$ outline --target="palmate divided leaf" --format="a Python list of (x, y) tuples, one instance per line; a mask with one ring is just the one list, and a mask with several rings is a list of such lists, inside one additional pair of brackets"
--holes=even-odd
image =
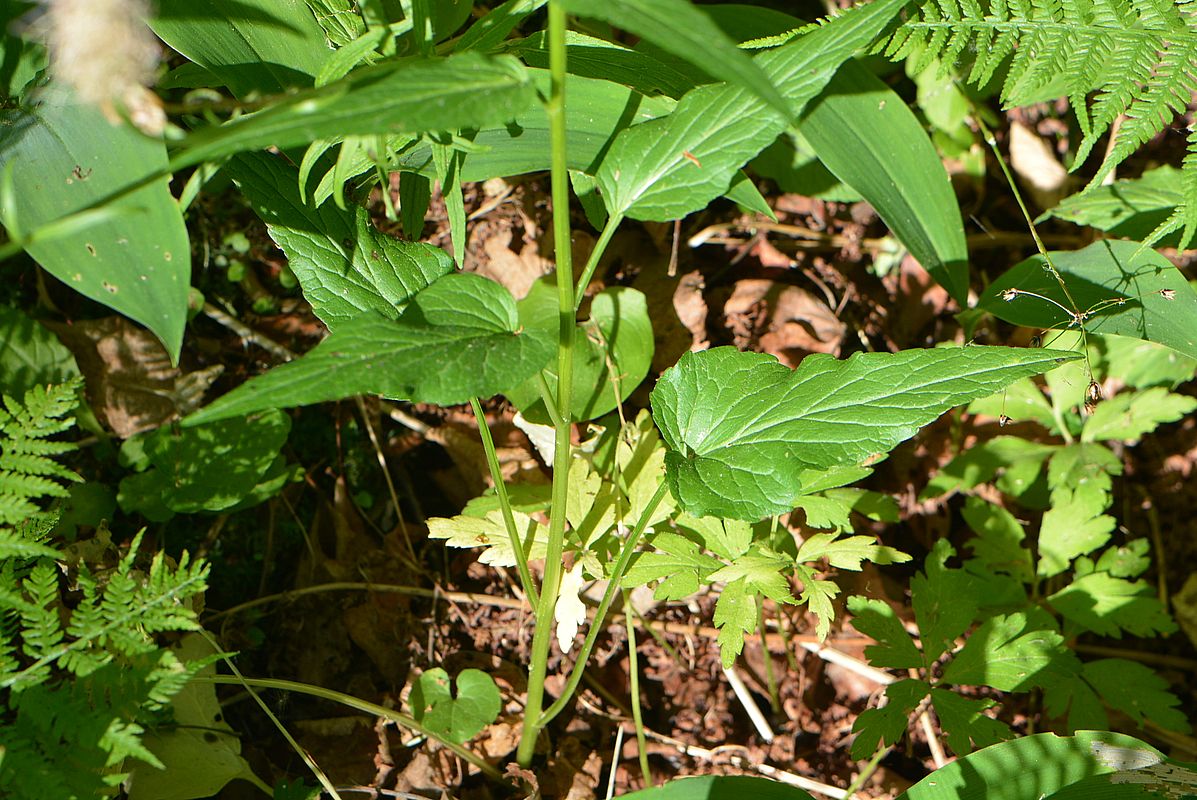
[(855, 355), (844, 362), (822, 355), (808, 356), (796, 370), (790, 370), (771, 356), (720, 348), (686, 355), (663, 375), (652, 395), (653, 415), (669, 448), (666, 461), (671, 490), (684, 509), (698, 516), (713, 515), (752, 520), (793, 509), (803, 469), (855, 464), (883, 454), (952, 407), (993, 393), (1017, 379), (1040, 373), (1079, 356), (1059, 351), (971, 347)]

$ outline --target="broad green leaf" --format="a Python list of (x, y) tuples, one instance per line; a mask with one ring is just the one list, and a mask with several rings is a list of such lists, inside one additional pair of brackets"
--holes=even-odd
[(250, 153), (237, 156), (224, 168), (239, 184), (256, 212), (266, 223), (270, 235), (287, 256), (289, 265), (318, 317), (333, 331), (340, 322), (370, 312), (395, 320), (412, 297), (440, 277), (453, 271), (452, 261), (439, 247), (403, 241), (378, 231), (365, 208), (355, 206), (343, 211), (330, 202), (314, 208), (300, 199), (295, 169), (286, 165), (281, 157), (262, 153)]
[(962, 512), (963, 518), (976, 535), (967, 545), (974, 554), (976, 561), (988, 571), (1007, 574), (1029, 584), (1034, 580), (1034, 569), (1031, 552), (1025, 545), (1026, 535), (1022, 525), (1008, 510), (977, 497), (969, 497)]
[(662, 532), (652, 539), (652, 550), (638, 554), (625, 574), (624, 582), (627, 587), (641, 586), (653, 581), (658, 582), (653, 596), (660, 600), (678, 600), (696, 593), (701, 586), (709, 583), (710, 575), (723, 566), (722, 562), (701, 552), (699, 546), (685, 537), (670, 532)]
[(521, 382), (546, 364), (554, 351), (554, 330), (520, 328), (513, 298), (503, 287), (478, 275), (450, 273), (419, 293), (396, 321), (372, 314), (340, 322), (337, 331), (300, 359), (278, 367), (243, 384), (191, 417), (187, 424), (197, 424), (269, 408), (298, 406), (368, 394), (446, 405), (465, 402), (472, 397), (491, 396)]
[(873, 755), (883, 744), (888, 745), (896, 744), (905, 732), (910, 715), (931, 690), (929, 685), (920, 680), (903, 679), (886, 687), (887, 704), (881, 707), (868, 709), (859, 715), (851, 730), (858, 735), (851, 746), (851, 757), (855, 760), (864, 760)]
[[(1143, 241), (1169, 218), (1177, 206), (1183, 203), (1181, 191), (1181, 170), (1167, 165), (1145, 171), (1139, 178), (1117, 180), (1110, 184), (1098, 186), (1066, 198), (1044, 216), (1068, 221), (1080, 226), (1095, 228), (1111, 234), (1113, 238)], [(1175, 233), (1164, 238), (1158, 246), (1176, 246), (1179, 242), (1179, 234)]]
[(237, 97), (245, 97), (251, 93), (276, 94), (288, 89), (310, 87), (321, 63), (330, 51), (322, 29), (305, 0), (157, 0), (155, 14), (149, 21), (155, 33), (172, 48), (219, 77)]
[[(107, 204), (117, 214), (79, 231), (29, 244), (28, 252), (45, 269), (68, 286), (148, 327), (163, 343), (172, 360), (177, 362), (185, 323), (191, 271), (189, 242), (181, 211), (169, 191), (169, 179), (161, 178)], [(0, 126), (0, 160), (11, 169), (16, 192), (9, 207), (0, 210), (9, 233), (14, 238), (73, 213), (166, 169), (165, 145), (125, 125), (111, 125), (97, 108), (75, 102), (63, 89), (49, 88), (41, 93), (38, 104), (7, 114)]]
[(978, 627), (944, 670), (943, 679), (947, 682), (960, 685), (989, 686), (1004, 691), (1025, 691), (1036, 686), (1048, 686), (1078, 672), (1080, 668), (1079, 662), (1065, 646), (1063, 636), (1049, 627), (1053, 622), (1041, 612), (1029, 614), (1019, 613), (992, 617)]
[(948, 568), (945, 562), (955, 554), (955, 550), (946, 539), (939, 539), (925, 561), (924, 571), (911, 579), (912, 604), (919, 630), (926, 666), (932, 665), (943, 653), (955, 648), (955, 639), (966, 631), (976, 617), (978, 608), (978, 594), (973, 577), (962, 570)]
[[(1052, 252), (1051, 258), (1080, 312), (1088, 314), (1083, 325), (1090, 332), (1128, 336), (1160, 343), (1191, 357), (1197, 357), (1197, 293), (1173, 264), (1154, 250), (1142, 250), (1136, 242), (1103, 240), (1076, 251)], [(1043, 256), (1035, 255), (1007, 271), (984, 292), (977, 305), (1010, 323), (1043, 328), (1068, 328), (1073, 318), (1044, 297), (1074, 311), (1055, 278), (1045, 269)], [(1007, 290), (1018, 290), (1013, 296)]]
[(908, 250), (957, 301), (964, 304), (968, 293), (968, 255), (957, 198), (940, 158), (914, 114), (895, 92), (860, 64), (850, 61), (844, 63), (821, 95), (808, 106), (798, 128), (824, 164), (836, 177), (860, 193), (874, 208)]
[(1039, 561), (1037, 569), (1039, 577), (1050, 577), (1064, 572), (1075, 558), (1089, 553), (1107, 544), (1116, 524), (1116, 519), (1103, 513), (1108, 506), (1108, 496), (1091, 486), (1074, 489), (1065, 486), (1052, 491), (1052, 506), (1043, 516), (1038, 543)]
[(1183, 355), (1168, 347), (1134, 338), (1112, 335), (1089, 337), (1089, 341), (1097, 346), (1090, 351), (1095, 370), (1100, 370), (1102, 375), (1119, 378), (1129, 386), (1142, 389), (1158, 386), (1173, 388), (1186, 381), (1192, 379), (1197, 372), (1197, 360)]
[(502, 43), (519, 22), (545, 5), (548, 0), (509, 0), (492, 9), (465, 31), (455, 42), (455, 48), (458, 52), (470, 49), (489, 51)]
[(847, 607), (852, 616), (852, 626), (861, 633), (874, 639), (876, 644), (866, 646), (865, 654), (870, 664), (877, 667), (900, 669), (920, 668), (924, 666), (923, 658), (891, 606), (883, 601), (853, 595), (847, 599)]
[[(632, 127), (617, 137), (596, 175), (609, 212), (646, 220), (665, 221), (675, 219), (706, 206), (711, 200), (726, 191), (736, 170), (776, 138), (788, 122), (786, 116), (776, 111), (751, 92), (738, 86), (719, 84), (695, 89), (686, 94), (667, 118)], [(794, 42), (755, 57), (756, 62), (789, 103), (791, 116), (799, 114), (805, 105), (820, 92), (840, 64), (879, 33), (902, 6), (902, 0), (881, 0), (857, 7), (828, 22)]]
[[(590, 317), (575, 328), (572, 418), (577, 422), (594, 419), (612, 410), (635, 390), (647, 374), (654, 351), (654, 339), (645, 296), (637, 290), (626, 287), (610, 287), (593, 297), (590, 307)], [(539, 279), (519, 305), (521, 319), (525, 325), (553, 328), (557, 321), (556, 285), (554, 279)], [(545, 425), (551, 420), (544, 406), (538, 378), (534, 377), (505, 394), (527, 420)], [(557, 389), (557, 370), (554, 362), (542, 371), (553, 396)]]
[(1156, 387), (1140, 392), (1125, 392), (1100, 403), (1085, 423), (1082, 433), (1082, 441), (1087, 442), (1110, 440), (1136, 440), (1153, 431), (1161, 424), (1178, 420), (1197, 409), (1197, 399), (1169, 392), (1164, 387)]
[(497, 718), (502, 708), (502, 701), (498, 688), (490, 675), (478, 669), (464, 669), (456, 678), (456, 693), (452, 692), (450, 676), (443, 668), (435, 667), (424, 671), (413, 684), (409, 700), (414, 717), (429, 730), (450, 742), (461, 744), (474, 737)]
[(784, 117), (794, 112), (759, 64), (738, 47), (709, 17), (687, 0), (657, 0), (650, 4), (629, 0), (564, 0), (567, 11), (579, 16), (600, 19), (652, 43), (661, 49), (698, 66), (706, 73), (750, 92)]
[(160, 504), (172, 512), (187, 513), (224, 511), (241, 502), (267, 474), (287, 439), (291, 425), (290, 417), (276, 410), (268, 410), (251, 416), (230, 418), (204, 425), (181, 429), (164, 427), (149, 435), (143, 447), (151, 468), (147, 471), (126, 477), (121, 483), (119, 500), (125, 511), (140, 510), (149, 500), (151, 518), (155, 515), (154, 509)]
[(857, 354), (844, 362), (822, 355), (809, 355), (795, 371), (787, 368), (771, 356), (720, 348), (686, 355), (660, 379), (652, 395), (654, 417), (670, 450), (666, 458), (671, 489), (683, 508), (697, 515), (718, 515), (751, 520), (790, 510), (804, 469), (858, 464), (886, 452), (952, 407), (989, 394), (1012, 381), (1043, 371), (1076, 356), (1054, 351), (972, 346), (886, 353)]
[(965, 698), (949, 690), (936, 688), (931, 690), (932, 703), (951, 748), (959, 755), (970, 753), (976, 748), (982, 748), (1013, 737), (1013, 733), (1006, 724), (983, 714), (985, 710), (997, 704), (994, 700)]
[(706, 776), (675, 778), (660, 786), (619, 796), (627, 800), (727, 800), (750, 797), (756, 800), (814, 800), (808, 793), (796, 787), (764, 778), (741, 775)]
[(1150, 585), (1141, 580), (1131, 581), (1118, 578), (1104, 572), (1095, 572), (1077, 579), (1047, 599), (1052, 608), (1080, 628), (1106, 636), (1121, 638), (1123, 631), (1135, 636), (1143, 637), (1174, 632), (1178, 628), (1156, 596)]
[(1071, 737), (1061, 737), (1050, 733), (1036, 734), (997, 744), (960, 758), (931, 774), (901, 795), (901, 800), (1025, 800), (1029, 798), (1050, 798), (1057, 800), (1149, 800), (1151, 784), (1166, 785), (1167, 781), (1156, 768), (1171, 768), (1159, 751), (1129, 736), (1107, 732), (1083, 732)]
[(1192, 728), (1179, 706), (1181, 700), (1169, 690), (1169, 683), (1144, 664), (1126, 659), (1108, 658), (1086, 663), (1083, 668), (1083, 678), (1091, 684), (1101, 698), (1114, 709), (1127, 715), (1141, 726), (1147, 721), (1168, 729), (1188, 733)]
[(472, 52), (439, 59), (390, 61), (365, 68), (327, 86), (300, 92), (263, 110), (193, 134), (171, 162), (175, 169), (239, 152), (273, 146), (281, 149), (303, 146), (319, 139), (359, 135), (434, 132), (505, 124), (536, 102), (536, 89), (523, 65), (509, 56), (489, 58)]
[(80, 375), (74, 357), (49, 330), (16, 309), (0, 305), (0, 382), (4, 394), (19, 398), (36, 385), (59, 384)]
[(903, 563), (910, 560), (910, 556), (893, 548), (877, 544), (873, 536), (851, 536), (839, 539), (837, 533), (815, 533), (808, 537), (800, 547), (795, 560), (808, 563), (826, 559), (831, 567), (859, 572), (862, 563), (866, 561), (881, 565)]
[[(462, 548), (483, 548), (478, 559), (480, 563), (498, 567), (513, 567), (517, 564), (510, 536), (507, 531), (501, 511), (495, 509), (478, 516), (467, 513), (450, 518), (428, 518), (427, 523), (430, 539), (444, 539), (446, 546)], [(518, 534), (527, 550), (529, 560), (544, 559), (548, 538), (547, 528), (522, 512), (513, 510), (513, 516)]]

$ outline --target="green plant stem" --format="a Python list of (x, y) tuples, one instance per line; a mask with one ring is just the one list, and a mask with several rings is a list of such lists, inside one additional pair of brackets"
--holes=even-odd
[(624, 590), (624, 608), (626, 632), (628, 645), (629, 671), (631, 710), (637, 738), (639, 764), (641, 769), (645, 787), (651, 787), (653, 783), (648, 761), (647, 745), (640, 700), (638, 656), (634, 620), (635, 616), (628, 592)]
[(480, 401), (476, 398), (470, 398), (471, 405), (478, 424), (479, 432), (507, 532), (511, 542), (522, 589), (532, 605), (536, 606), (538, 602), (538, 594), (529, 569), (525, 544), (521, 539), (515, 521), (492, 437)]
[(774, 672), (771, 653), (768, 646), (767, 632), (765, 625), (764, 606), (763, 602), (757, 602), (758, 622), (758, 627), (763, 655), (765, 676), (770, 698), (770, 705), (774, 714), (779, 714), (781, 710), (781, 705), (777, 681)]
[(387, 720), (438, 742), (458, 756), (476, 767), (484, 774), (497, 781), (503, 781), (502, 773), (480, 756), (470, 751), (463, 746), (443, 739), (411, 717), (386, 707), (365, 701), (353, 696), (325, 688), (287, 680), (239, 677), (222, 675), (202, 676), (196, 676), (193, 680), (225, 685), (243, 685), (256, 688), (286, 691), (322, 698)]
[(543, 578), (535, 614), (535, 629), (531, 651), (523, 728), (517, 752), (517, 762), (526, 768), (531, 762), (539, 729), (553, 625), (552, 621), (559, 591), (563, 565), (565, 519), (568, 497), (568, 477), (571, 454), (570, 415), (572, 404), (573, 343), (575, 326), (574, 291), (569, 218), (569, 191), (566, 146), (565, 89), (566, 73), (566, 15), (562, 0), (550, 0), (548, 11), (548, 34), (551, 88), (546, 110), (550, 128), (552, 205), (559, 315), (557, 409), (552, 485), (552, 504)]
[(543, 370), (537, 373), (537, 383), (541, 398), (544, 405), (549, 416), (551, 425), (555, 428), (561, 426), (561, 418), (557, 412), (555, 400), (553, 396), (552, 391), (545, 376), (545, 372)]
[(590, 255), (578, 282), (579, 290), (574, 304), (575, 314), (582, 301), (585, 292), (610, 241), (623, 218), (622, 214), (614, 214), (609, 216), (605, 225)]
[(851, 800), (867, 781), (874, 773), (882, 761), (889, 753), (893, 749), (891, 745), (886, 747), (879, 748), (870, 760), (845, 791), (844, 796), (847, 800)]
[(585, 665), (596, 642), (604, 619), (621, 586), (623, 577), (630, 564), (637, 545), (656, 509), (669, 490), (666, 482), (662, 480), (640, 517), (635, 527), (629, 535), (609, 576), (608, 585), (600, 602), (568, 680), (559, 697), (541, 716), (537, 727), (542, 728), (566, 708), (581, 681)]

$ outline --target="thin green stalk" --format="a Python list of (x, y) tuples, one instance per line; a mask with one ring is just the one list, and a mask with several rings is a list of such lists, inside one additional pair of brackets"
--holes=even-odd
[(585, 292), (610, 241), (623, 218), (622, 214), (614, 214), (609, 216), (605, 225), (588, 259), (578, 283), (579, 290), (575, 299), (574, 309), (575, 313), (580, 305)]
[(781, 710), (781, 705), (777, 681), (774, 672), (771, 653), (768, 646), (767, 633), (765, 625), (764, 606), (762, 602), (757, 602), (758, 618), (758, 627), (763, 653), (765, 676), (770, 698), (770, 705), (774, 714), (779, 714)]
[(411, 717), (386, 707), (365, 701), (353, 696), (321, 687), (280, 679), (249, 678), (221, 675), (199, 675), (192, 680), (225, 685), (243, 685), (257, 688), (282, 690), (322, 698), (387, 720), (436, 741), (464, 760), (475, 766), (484, 774), (497, 781), (503, 781), (503, 774), (483, 758), (460, 745), (444, 739)]
[(548, 33), (551, 87), (546, 109), (550, 130), (551, 154), (551, 187), (559, 315), (557, 413), (550, 520), (543, 578), (536, 610), (523, 729), (517, 752), (517, 762), (525, 768), (531, 763), (538, 733), (543, 726), (540, 722), (554, 614), (561, 581), (570, 456), (570, 411), (572, 407), (573, 342), (575, 325), (574, 290), (569, 218), (569, 189), (566, 150), (565, 86), (566, 76), (566, 14), (562, 0), (551, 0), (548, 9)]
[(602, 627), (602, 623), (621, 586), (624, 575), (631, 562), (636, 547), (658, 506), (668, 492), (668, 485), (662, 480), (624, 544), (609, 577), (608, 584), (566, 684), (559, 697), (541, 716), (537, 727), (542, 728), (566, 708), (581, 680), (585, 667)]
[(848, 800), (852, 800), (867, 781), (875, 772), (884, 758), (891, 752), (892, 746), (879, 748), (868, 763), (861, 771), (845, 791), (844, 796)]
[(653, 786), (653, 782), (648, 760), (647, 745), (640, 700), (638, 659), (633, 610), (628, 591), (624, 591), (624, 610), (628, 649), (631, 709), (637, 740), (639, 762), (645, 787)]
[(470, 402), (478, 424), (479, 431), (492, 480), (494, 484), (505, 526), (512, 545), (517, 568), (523, 591), (534, 607), (538, 601), (538, 593), (531, 576), (528, 564), (526, 545), (521, 539), (515, 521), (492, 437), (479, 398), (471, 398)]
[(561, 418), (556, 409), (556, 403), (551, 389), (545, 376), (545, 372), (543, 370), (537, 373), (537, 385), (543, 402), (550, 419), (551, 424), (555, 429), (561, 425)]

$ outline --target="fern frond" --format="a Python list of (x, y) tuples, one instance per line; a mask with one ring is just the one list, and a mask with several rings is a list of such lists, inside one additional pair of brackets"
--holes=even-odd
[(68, 494), (61, 482), (79, 482), (82, 478), (52, 459), (74, 449), (72, 444), (49, 439), (69, 429), (75, 423), (69, 415), (77, 405), (78, 381), (52, 387), (36, 387), (28, 391), (20, 403), (6, 394), (0, 413), (0, 526), (17, 524), (36, 516), (40, 510), (36, 502), (47, 497), (64, 497)]
[[(873, 49), (893, 59), (917, 58), (919, 70), (937, 59), (949, 67), (960, 59), (972, 59), (967, 81), (984, 85), (1006, 64), (1000, 96), (1005, 107), (1025, 105), (1058, 96), (1067, 97), (1083, 133), (1075, 165), (1080, 166), (1121, 117), (1122, 121), (1090, 186), (1096, 185), (1140, 146), (1167, 128), (1178, 114), (1183, 114), (1197, 90), (1197, 4), (1190, 0), (920, 0), (917, 9)], [(1186, 194), (1183, 207), (1148, 242), (1184, 225), (1186, 245), (1197, 231), (1196, 199)], [(1189, 137), (1189, 156), (1183, 164), (1186, 175), (1197, 169), (1197, 141)]]

